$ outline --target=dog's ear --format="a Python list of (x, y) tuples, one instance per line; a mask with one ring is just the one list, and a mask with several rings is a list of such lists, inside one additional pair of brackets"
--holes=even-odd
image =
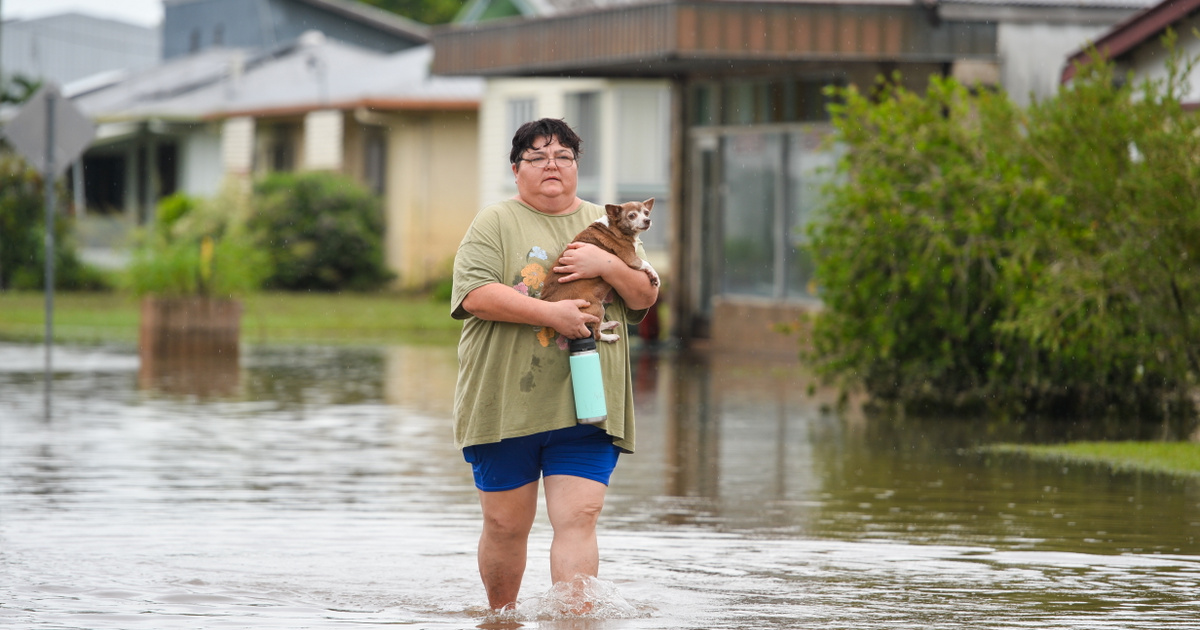
[(606, 204), (605, 207), (607, 216), (614, 220), (619, 219), (623, 210), (622, 206), (614, 204)]
[(646, 207), (647, 211), (653, 210), (652, 209), (654, 202), (654, 198), (652, 197), (643, 202), (643, 205)]

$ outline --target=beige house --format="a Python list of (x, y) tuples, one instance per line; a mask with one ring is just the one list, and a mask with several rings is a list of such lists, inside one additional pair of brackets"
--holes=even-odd
[[(108, 235), (153, 219), (153, 208), (158, 198), (177, 191), (197, 195), (211, 195), (228, 179), (248, 181), (270, 172), (320, 170), (344, 173), (371, 188), (382, 198), (386, 221), (385, 247), (388, 266), (398, 275), (398, 288), (423, 288), (446, 274), (457, 246), (478, 207), (478, 111), (483, 82), (472, 77), (440, 78), (428, 74), (432, 52), (427, 45), (389, 54), (355, 47), (311, 32), (286, 47), (258, 54), (218, 48), (168, 62), (150, 71), (76, 96), (76, 102), (100, 124), (100, 139), (84, 158), (85, 185), (90, 163), (93, 173), (120, 171), (109, 179), (128, 183), (118, 191), (94, 190), (86, 196), (81, 224), (102, 222)], [(120, 248), (120, 243), (112, 239), (94, 247)]]

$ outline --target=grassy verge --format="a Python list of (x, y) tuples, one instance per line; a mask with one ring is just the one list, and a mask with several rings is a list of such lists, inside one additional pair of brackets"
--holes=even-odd
[(1105, 465), (1120, 471), (1137, 471), (1183, 475), (1200, 475), (1200, 443), (1192, 442), (1078, 442), (1060, 445), (1022, 445), (1006, 444), (987, 447), (990, 452), (1012, 453), (1047, 460)]
[[(242, 340), (247, 343), (331, 343), (335, 344), (392, 343), (453, 344), (457, 339), (462, 323), (450, 318), (448, 305), (428, 298), (381, 294), (262, 293), (243, 298)], [(55, 296), (54, 334), (56, 341), (89, 343), (108, 342), (137, 342), (140, 300), (121, 293), (60, 293)], [(15, 341), (42, 341), (44, 334), (44, 296), (40, 293), (0, 292), (0, 339)]]

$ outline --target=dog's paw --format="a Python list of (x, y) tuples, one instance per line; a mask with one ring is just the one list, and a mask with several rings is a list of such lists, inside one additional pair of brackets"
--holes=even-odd
[(600, 341), (610, 343), (614, 343), (620, 339), (620, 336), (616, 334), (600, 333)]
[(615, 320), (611, 320), (602, 323), (599, 327), (599, 331), (609, 331), (618, 328), (621, 324), (620, 322)]
[(660, 277), (649, 262), (643, 260), (642, 269), (647, 275), (652, 286), (657, 288), (660, 284)]

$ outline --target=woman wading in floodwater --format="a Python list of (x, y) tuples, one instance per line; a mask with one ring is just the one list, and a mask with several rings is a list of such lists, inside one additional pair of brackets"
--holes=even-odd
[[(536, 514), (540, 478), (553, 531), (550, 559), (551, 577), (556, 584), (597, 575), (599, 562), (596, 525), (619, 453), (634, 451), (634, 416), (627, 336), (600, 348), (608, 417), (600, 424), (576, 424), (565, 337), (580, 338), (591, 334), (586, 325), (597, 320), (580, 310), (585, 300), (541, 301), (542, 282), (551, 270), (565, 274), (564, 282), (600, 276), (614, 288), (615, 297), (605, 316), (626, 325), (640, 321), (659, 294), (647, 275), (626, 265), (611, 254), (590, 244), (573, 248), (552, 261), (584, 227), (606, 215), (603, 207), (576, 197), (580, 139), (563, 120), (543, 119), (523, 125), (513, 138), (510, 162), (519, 192), (514, 198), (488, 206), (478, 214), (460, 245), (454, 264), (452, 315), (465, 321), (459, 344), (459, 369), (454, 406), (456, 443), (473, 469), (483, 514), (483, 528), (478, 551), (479, 568), (491, 608), (502, 611), (516, 603), (526, 565), (528, 537)], [(589, 602), (579, 602), (578, 612), (589, 610)]]

